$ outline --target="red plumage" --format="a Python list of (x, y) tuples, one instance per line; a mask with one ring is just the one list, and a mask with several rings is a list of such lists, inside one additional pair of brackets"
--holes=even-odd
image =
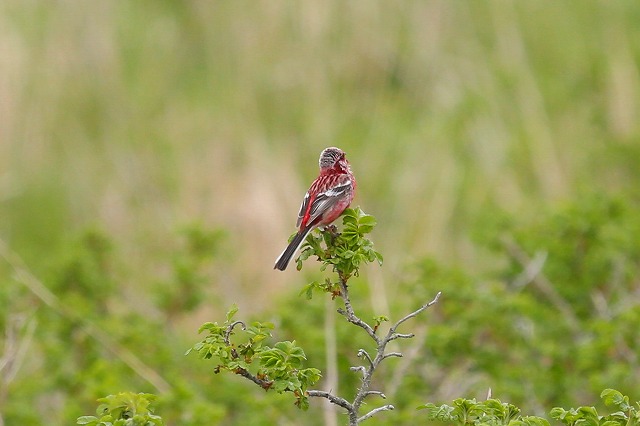
[(314, 181), (305, 195), (298, 216), (297, 224), (298, 232), (276, 261), (274, 269), (285, 270), (290, 260), (311, 230), (319, 226), (325, 226), (330, 224), (339, 217), (352, 201), (355, 195), (356, 181), (352, 173), (344, 152), (338, 148), (330, 147), (322, 151), (319, 161), (320, 169), (320, 174)]

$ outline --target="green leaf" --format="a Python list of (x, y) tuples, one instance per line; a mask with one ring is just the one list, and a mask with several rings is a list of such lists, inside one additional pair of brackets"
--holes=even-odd
[(343, 218), (343, 225), (349, 225), (347, 224), (357, 225), (358, 221), (356, 217), (353, 215), (344, 215)]
[(313, 282), (313, 283), (308, 284), (305, 286), (303, 288), (299, 293), (298, 295), (300, 296), (304, 294), (307, 300), (311, 300), (313, 296), (313, 289), (317, 287), (318, 283), (317, 282)]
[(353, 218), (357, 220), (357, 218), (359, 215), (354, 208), (346, 208), (342, 214), (343, 216), (343, 220), (347, 220), (348, 219)]
[(517, 426), (515, 425), (530, 426), (550, 426), (549, 421), (543, 418), (536, 416), (525, 416), (510, 422), (509, 423), (510, 426), (512, 425)]
[(550, 417), (554, 419), (562, 421), (568, 412), (564, 409), (560, 407), (554, 407), (550, 412)]
[(629, 404), (629, 400), (628, 396), (625, 396), (620, 392), (614, 389), (606, 389), (601, 392), (600, 398), (601, 397), (605, 404), (609, 406), (613, 405), (618, 407), (624, 411), (628, 411), (631, 407)]
[(227, 311), (226, 318), (226, 322), (229, 323), (230, 323), (234, 316), (238, 311), (239, 309), (236, 304), (233, 304), (228, 312)]
[(115, 395), (109, 395), (97, 401), (101, 403), (96, 411), (102, 417), (99, 419), (93, 416), (84, 416), (77, 419), (78, 424), (97, 426), (122, 425), (143, 425), (154, 424), (160, 426), (163, 424), (162, 419), (158, 416), (153, 415), (151, 404), (156, 399), (156, 395), (145, 393), (122, 392)]
[(620, 421), (610, 420), (608, 420), (603, 422), (598, 426), (624, 426), (626, 422)]
[(577, 410), (580, 417), (580, 424), (586, 426), (599, 426), (599, 418), (595, 407), (589, 407), (583, 406)]
[(416, 408), (427, 412), (427, 418), (430, 420), (438, 420), (444, 422), (451, 422), (455, 421), (459, 418), (455, 413), (455, 408), (451, 406), (444, 404), (440, 406), (431, 403), (427, 403)]
[(373, 317), (373, 321), (379, 324), (383, 322), (388, 322), (390, 318), (384, 315), (380, 315), (378, 316)]
[(210, 330), (211, 328), (219, 326), (216, 324), (218, 323), (207, 322), (198, 328), (198, 333), (202, 333), (202, 331), (206, 330)]
[(360, 216), (359, 221), (360, 225), (365, 225), (373, 227), (377, 225), (377, 221), (374, 216), (369, 215), (365, 215), (361, 217)]
[(355, 254), (353, 251), (349, 250), (346, 250), (340, 254), (340, 256), (346, 259), (352, 258)]

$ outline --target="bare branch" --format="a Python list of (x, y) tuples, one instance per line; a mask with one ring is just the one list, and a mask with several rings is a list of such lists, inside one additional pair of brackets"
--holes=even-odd
[[(372, 395), (379, 395), (385, 397), (381, 392), (369, 390), (371, 383), (373, 374), (381, 362), (390, 357), (402, 357), (402, 354), (398, 352), (390, 352), (385, 354), (386, 348), (390, 341), (400, 338), (408, 339), (414, 336), (412, 333), (402, 334), (397, 332), (398, 327), (406, 321), (416, 316), (437, 302), (441, 294), (439, 291), (434, 299), (402, 318), (393, 325), (384, 338), (378, 337), (370, 326), (358, 318), (353, 311), (349, 298), (346, 282), (341, 279), (341, 284), (343, 291), (342, 296), (347, 310), (342, 312), (345, 317), (351, 322), (366, 330), (377, 345), (375, 358), (373, 358), (363, 349), (358, 350), (358, 356), (367, 358), (369, 362), (369, 367), (359, 366), (351, 367), (351, 371), (361, 371), (363, 375), (361, 385), (352, 404), (354, 413), (358, 412), (366, 397)], [(372, 410), (362, 417), (354, 420), (350, 413), (350, 425), (354, 426), (367, 419), (379, 412), (393, 409), (393, 405), (389, 405)]]
[(382, 359), (385, 359), (391, 357), (403, 357), (403, 354), (398, 352), (391, 352), (384, 355), (383, 355)]
[(407, 334), (399, 333), (394, 333), (386, 338), (385, 340), (390, 341), (400, 338), (409, 339), (414, 337), (415, 335), (412, 333), (405, 333)]
[(371, 366), (372, 364), (373, 366), (373, 361), (369, 354), (364, 349), (360, 349), (358, 352), (357, 356), (360, 358), (366, 358)]
[(325, 398), (334, 404), (346, 409), (347, 411), (352, 412), (354, 407), (346, 399), (334, 395), (329, 392), (317, 390), (309, 390), (307, 392), (308, 396), (313, 397), (318, 397)]
[(371, 417), (379, 412), (384, 411), (390, 411), (395, 409), (395, 407), (391, 404), (376, 408), (372, 410), (363, 416), (357, 419), (358, 424), (359, 423)]
[(371, 390), (366, 392), (366, 396), (373, 395), (377, 395), (381, 397), (382, 399), (386, 399), (387, 398), (385, 394), (379, 391), (375, 391)]
[(344, 316), (347, 320), (353, 324), (363, 328), (376, 343), (379, 343), (379, 339), (374, 330), (370, 325), (366, 323), (356, 316), (350, 301), (347, 283), (344, 277), (340, 276), (340, 281), (339, 281), (342, 299), (344, 300), (345, 310), (339, 309), (338, 310), (339, 313)]
[[(339, 385), (339, 377), (337, 361), (337, 349), (336, 314), (333, 299), (325, 298), (325, 321), (324, 325), (325, 347), (326, 368), (324, 376), (324, 389), (328, 391), (333, 391), (338, 393)], [(338, 426), (337, 406), (328, 400), (325, 400), (323, 410), (324, 422), (325, 426)]]
[(244, 377), (252, 381), (259, 386), (264, 389), (267, 390), (271, 387), (273, 382), (268, 380), (261, 379), (251, 373), (245, 369), (241, 368), (239, 368), (233, 372)]
[(357, 371), (361, 371), (364, 377), (365, 376), (366, 378), (367, 373), (367, 369), (363, 366), (354, 366), (350, 367), (350, 370), (355, 372)]
[[(433, 300), (422, 306), (415, 311), (407, 315), (395, 323), (388, 332), (388, 336), (395, 334), (397, 329), (401, 324), (410, 319), (418, 315), (422, 312), (436, 303), (437, 303), (441, 295), (441, 292), (438, 292)], [(405, 336), (399, 335), (400, 338)]]
[(388, 358), (403, 357), (400, 352), (392, 351), (387, 353), (387, 347), (391, 341), (398, 339), (409, 339), (414, 337), (414, 333), (397, 333), (398, 329), (403, 323), (419, 314), (437, 302), (441, 294), (439, 291), (433, 300), (423, 305), (418, 309), (405, 316), (392, 325), (384, 337), (376, 335), (377, 328), (380, 324), (378, 320), (374, 328), (356, 315), (351, 302), (347, 283), (350, 276), (338, 270), (339, 280), (337, 284), (340, 290), (339, 295), (343, 300), (344, 308), (340, 308), (336, 311), (349, 322), (364, 330), (375, 343), (375, 351), (368, 352), (364, 349), (358, 349), (357, 357), (367, 359), (365, 365), (354, 366), (350, 367), (351, 371), (362, 373), (361, 385), (358, 389), (353, 402), (349, 402), (328, 392), (322, 391), (309, 391), (308, 396), (324, 397), (332, 403), (345, 408), (348, 412), (350, 426), (356, 426), (363, 421), (369, 419), (379, 412), (393, 410), (394, 405), (386, 405), (372, 410), (358, 418), (360, 409), (366, 398), (374, 394), (386, 400), (386, 395), (380, 391), (370, 389), (373, 375), (381, 362)]
[(419, 324), (416, 329), (416, 335), (411, 342), (411, 346), (404, 350), (402, 354), (402, 360), (395, 368), (391, 378), (385, 388), (386, 393), (392, 398), (400, 387), (403, 379), (413, 367), (412, 365), (424, 347), (427, 334), (427, 328), (425, 324)]
[(225, 342), (227, 346), (231, 346), (230, 340), (230, 336), (232, 333), (235, 326), (240, 325), (242, 326), (242, 330), (246, 330), (246, 326), (244, 322), (242, 321), (235, 321), (227, 327), (224, 337), (224, 342)]

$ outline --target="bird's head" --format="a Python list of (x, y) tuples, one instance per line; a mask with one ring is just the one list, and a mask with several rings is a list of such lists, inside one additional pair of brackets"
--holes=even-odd
[(319, 160), (319, 166), (321, 171), (327, 171), (339, 165), (342, 169), (346, 169), (348, 167), (348, 163), (346, 159), (345, 154), (341, 149), (334, 147), (328, 147), (321, 152)]

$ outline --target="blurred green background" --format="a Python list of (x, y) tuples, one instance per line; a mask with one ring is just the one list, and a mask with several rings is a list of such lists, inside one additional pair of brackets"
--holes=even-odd
[[(584, 208), (609, 224), (609, 198), (634, 230), (640, 172), (640, 3), (633, 1), (366, 1), (57, 1), (5, 0), (0, 3), (0, 237), (14, 260), (0, 263), (0, 295), (5, 357), (14, 367), (0, 370), (0, 411), (9, 424), (67, 424), (92, 411), (96, 398), (125, 389), (165, 394), (164, 412), (170, 424), (314, 424), (321, 418), (298, 412), (288, 399), (264, 393), (237, 379), (210, 376), (211, 366), (181, 355), (197, 339), (196, 328), (204, 321), (222, 318), (225, 309), (235, 301), (243, 314), (271, 319), (284, 327), (285, 338), (296, 339), (308, 332), (310, 361), (323, 370), (323, 301), (315, 299), (300, 313), (298, 292), (313, 273), (275, 272), (272, 264), (293, 231), (300, 200), (317, 171), (317, 156), (325, 146), (344, 148), (359, 182), (355, 203), (379, 220), (372, 240), (385, 257), (385, 267), (370, 266), (361, 279), (363, 309), (398, 317), (421, 294), (426, 299), (440, 289), (426, 277), (419, 289), (401, 284), (406, 268), (426, 257), (476, 278), (464, 306), (474, 307), (473, 291), (491, 286), (477, 277), (504, 267), (509, 262), (474, 239), (490, 230), (501, 232), (499, 216), (525, 221), (585, 200), (597, 199)], [(424, 377), (405, 384), (409, 409), (424, 401), (461, 396), (482, 397), (488, 387), (501, 389), (501, 382), (487, 373), (465, 376), (459, 366), (473, 364), (473, 348), (447, 377), (448, 391), (437, 390)], [(512, 400), (537, 413), (549, 408), (545, 402), (570, 403), (580, 399), (568, 392), (517, 391), (505, 385), (495, 397)], [(130, 370), (114, 347), (134, 353), (168, 382), (172, 391), (162, 392)], [(60, 299), (57, 310), (45, 305), (16, 275), (16, 257)], [(99, 343), (82, 321), (87, 319), (114, 339)], [(635, 377), (637, 354), (633, 353), (616, 377)], [(344, 348), (345, 376), (357, 348)], [(498, 316), (490, 300), (481, 308), (489, 318)], [(453, 318), (445, 322), (452, 334), (462, 327)], [(521, 242), (531, 255), (543, 247)], [(396, 423), (404, 421), (401, 413), (384, 417)], [(595, 296), (585, 302), (585, 321)], [(530, 231), (541, 238), (548, 227)], [(443, 279), (442, 287), (459, 281)], [(626, 281), (631, 292), (637, 282)]]

